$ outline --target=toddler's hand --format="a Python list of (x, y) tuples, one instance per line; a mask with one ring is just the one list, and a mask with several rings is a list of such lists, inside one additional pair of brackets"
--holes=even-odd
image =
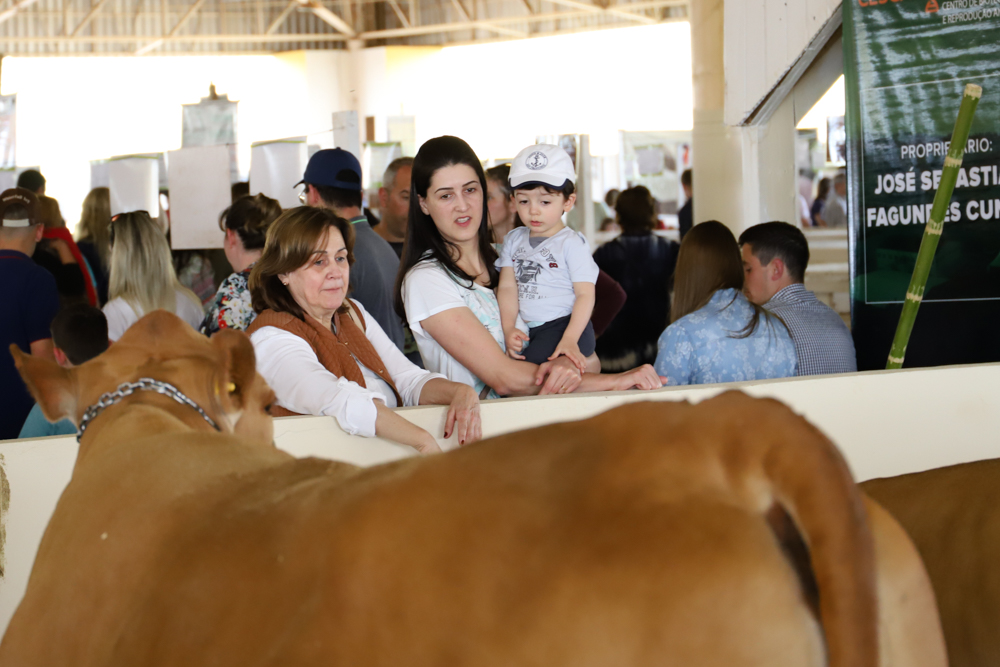
[(560, 342), (553, 353), (548, 359), (553, 360), (560, 356), (564, 355), (579, 369), (581, 373), (586, 372), (586, 359), (581, 353), (577, 342), (569, 341), (564, 338)]
[(524, 343), (530, 340), (528, 334), (514, 327), (505, 337), (506, 347), (507, 353), (512, 359), (523, 360), (524, 356), (520, 354), (524, 347)]

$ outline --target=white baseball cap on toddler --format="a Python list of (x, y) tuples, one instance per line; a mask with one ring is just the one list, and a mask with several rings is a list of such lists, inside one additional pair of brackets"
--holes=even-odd
[(548, 144), (536, 144), (528, 147), (519, 152), (510, 165), (509, 184), (512, 189), (542, 185), (557, 189), (562, 189), (567, 181), (575, 184), (576, 171), (570, 156), (559, 146)]

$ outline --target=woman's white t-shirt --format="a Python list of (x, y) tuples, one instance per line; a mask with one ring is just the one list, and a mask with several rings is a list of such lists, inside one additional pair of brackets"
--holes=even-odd
[[(465, 383), (481, 393), (486, 384), (455, 359), (432, 337), (421, 326), (422, 321), (441, 312), (454, 308), (468, 307), (498, 344), (501, 350), (505, 351), (504, 333), (501, 324), (499, 306), (494, 292), (487, 287), (474, 283), (470, 286), (469, 282), (455, 277), (436, 260), (424, 259), (408, 271), (402, 284), (402, 294), (408, 323), (427, 369), (444, 375), (451, 381)], [(497, 394), (491, 390), (487, 398), (499, 398)]]
[[(108, 333), (110, 341), (117, 341), (131, 325), (138, 321), (144, 313), (137, 313), (128, 302), (119, 297), (109, 301), (102, 309), (108, 321)], [(198, 330), (204, 315), (201, 303), (195, 301), (196, 297), (185, 288), (176, 288), (175, 293), (175, 314), (194, 328)]]

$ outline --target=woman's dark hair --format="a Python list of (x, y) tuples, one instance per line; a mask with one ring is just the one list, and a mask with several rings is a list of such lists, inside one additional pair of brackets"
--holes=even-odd
[[(330, 228), (336, 228), (344, 238), (349, 265), (353, 265), (354, 232), (351, 224), (329, 210), (317, 207), (301, 206), (284, 211), (269, 227), (263, 252), (251, 272), (248, 282), (254, 310), (258, 313), (268, 309), (278, 312), (287, 312), (304, 321), (304, 311), (280, 279), (280, 275), (294, 271), (305, 265), (326, 243)], [(347, 300), (341, 308), (345, 309)]]
[(822, 178), (818, 184), (816, 200), (825, 200), (829, 194), (832, 184), (831, 178)]
[(639, 185), (625, 190), (618, 195), (615, 205), (618, 222), (624, 234), (629, 235), (641, 235), (650, 233), (656, 226), (655, 202), (649, 190), (644, 186)]
[[(680, 247), (674, 278), (674, 296), (671, 304), (670, 321), (672, 323), (708, 304), (715, 292), (721, 289), (734, 289), (741, 292), (744, 284), (744, 270), (741, 253), (735, 237), (727, 227), (718, 221), (707, 221), (694, 226), (684, 237)], [(753, 309), (753, 316), (743, 329), (733, 333), (734, 338), (747, 338), (755, 332), (762, 316), (767, 320), (771, 317), (764, 309), (748, 300)]]
[(494, 265), (498, 255), (492, 245), (492, 232), (489, 223), (485, 173), (477, 156), (468, 144), (458, 137), (444, 136), (426, 141), (419, 150), (412, 165), (410, 205), (406, 235), (399, 271), (396, 278), (394, 304), (396, 313), (405, 320), (406, 316), (402, 296), (402, 284), (407, 272), (429, 253), (430, 258), (438, 261), (453, 275), (470, 283), (467, 289), (472, 289), (476, 276), (470, 276), (458, 266), (452, 254), (455, 245), (442, 237), (432, 218), (421, 210), (418, 198), (426, 198), (433, 175), (441, 168), (462, 164), (471, 167), (477, 175), (482, 193), (481, 219), (477, 235), (479, 252), (489, 276), (489, 289), (496, 289), (500, 276)]
[(221, 214), (219, 223), (221, 228), (235, 231), (246, 250), (264, 249), (267, 229), (282, 213), (281, 205), (276, 201), (262, 194), (258, 194), (254, 196), (245, 196), (238, 199)]

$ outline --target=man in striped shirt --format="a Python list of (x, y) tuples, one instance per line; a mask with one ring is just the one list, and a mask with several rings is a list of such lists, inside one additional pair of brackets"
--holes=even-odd
[(748, 228), (739, 238), (745, 269), (744, 291), (749, 300), (780, 317), (788, 328), (798, 356), (798, 375), (819, 375), (857, 371), (856, 356), (852, 336), (839, 314), (816, 298), (814, 293), (805, 289), (803, 279), (809, 256), (808, 244), (802, 232), (795, 226), (782, 222), (767, 222)]

